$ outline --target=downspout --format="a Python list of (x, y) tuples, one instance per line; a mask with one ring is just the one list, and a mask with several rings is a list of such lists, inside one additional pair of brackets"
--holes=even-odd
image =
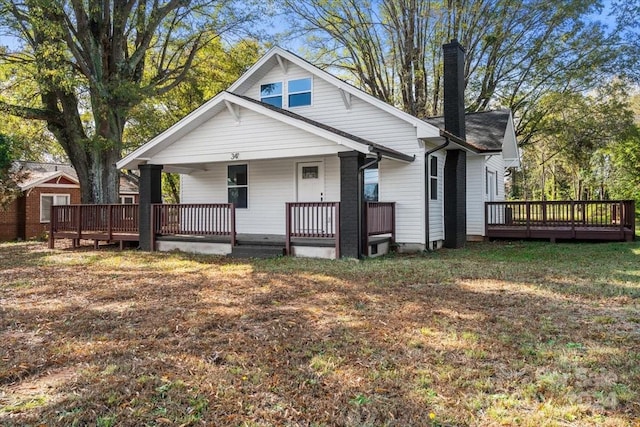
[(368, 253), (368, 248), (365, 240), (367, 232), (363, 228), (363, 213), (364, 207), (363, 203), (364, 181), (364, 170), (372, 166), (377, 164), (381, 161), (382, 157), (381, 153), (377, 153), (377, 157), (369, 162), (364, 164), (359, 167), (358, 174), (358, 195), (357, 202), (359, 207), (358, 212), (358, 223), (359, 225), (358, 236), (360, 248), (360, 255), (363, 256), (365, 249)]
[(437, 151), (445, 148), (450, 144), (450, 140), (448, 136), (444, 136), (446, 141), (443, 144), (425, 152), (424, 158), (425, 184), (425, 247), (427, 251), (431, 251), (430, 244), (430, 237), (429, 230), (430, 226), (429, 215), (429, 206), (431, 198), (429, 188), (430, 190), (430, 181), (429, 168), (430, 164), (429, 160), (429, 156)]

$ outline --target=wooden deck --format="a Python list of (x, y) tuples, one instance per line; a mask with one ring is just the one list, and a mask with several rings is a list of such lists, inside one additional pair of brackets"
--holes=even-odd
[[(291, 246), (304, 246), (335, 247), (336, 257), (340, 257), (340, 202), (315, 202), (311, 203), (286, 203), (286, 228), (281, 235), (259, 235), (237, 234), (235, 209), (232, 204), (152, 204), (150, 223), (152, 234), (151, 248), (155, 248), (157, 241), (165, 241), (229, 243), (232, 247), (254, 245), (276, 246), (281, 244), (287, 254), (291, 253)], [(99, 242), (119, 243), (121, 248), (129, 241), (134, 242), (139, 241), (139, 205), (74, 205), (52, 206), (49, 239), (49, 247), (54, 248), (56, 239), (71, 239), (75, 248), (81, 240), (92, 240), (97, 249)], [(395, 236), (395, 203), (370, 202), (366, 204), (367, 245), (384, 240), (393, 240)]]
[(521, 202), (488, 202), (485, 206), (485, 229), (487, 238), (523, 239), (575, 240), (624, 241), (631, 241), (635, 239), (635, 201), (523, 201)]

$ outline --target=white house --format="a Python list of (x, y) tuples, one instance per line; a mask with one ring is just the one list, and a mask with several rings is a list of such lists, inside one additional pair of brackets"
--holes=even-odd
[[(233, 203), (235, 207), (235, 229), (240, 236), (254, 236), (270, 242), (283, 241), (287, 232), (297, 227), (299, 237), (333, 237), (335, 246), (295, 242), (288, 249), (293, 255), (358, 257), (387, 252), (389, 236), (400, 251), (432, 249), (442, 246), (460, 247), (469, 236), (480, 239), (484, 234), (484, 201), (503, 199), (505, 168), (519, 166), (518, 152), (511, 113), (504, 111), (467, 115), (466, 138), (463, 102), (463, 79), (464, 51), (457, 41), (445, 45), (445, 117), (424, 120), (408, 114), (356, 88), (278, 46), (270, 50), (233, 85), (207, 102), (174, 125), (118, 162), (117, 168), (141, 170), (140, 204), (141, 218), (146, 216), (143, 205), (160, 202), (159, 183), (160, 171), (181, 173), (181, 204)], [(141, 224), (141, 247), (149, 249), (181, 249), (225, 253), (233, 251), (234, 242), (199, 241), (199, 246), (188, 239), (151, 240), (150, 247), (146, 244), (147, 232)], [(367, 210), (365, 198), (393, 203), (394, 230), (375, 242), (366, 238), (375, 214)]]

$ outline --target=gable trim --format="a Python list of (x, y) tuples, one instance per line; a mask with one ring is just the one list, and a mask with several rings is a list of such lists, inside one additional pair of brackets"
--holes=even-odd
[[(45, 175), (36, 180), (27, 183), (23, 185), (18, 183), (19, 188), (23, 191), (26, 191), (32, 188), (40, 186), (44, 187), (71, 188), (79, 188), (79, 181), (74, 177), (62, 171), (57, 171), (50, 174)], [(62, 177), (63, 177), (71, 182), (76, 184), (53, 184), (55, 183), (43, 184), (52, 179)]]
[(277, 108), (253, 99), (231, 93), (226, 91), (219, 94), (165, 131), (115, 164), (118, 169), (136, 169), (139, 165), (150, 161), (155, 152), (164, 148), (176, 142), (189, 132), (215, 116), (219, 112), (214, 112), (214, 108), (219, 104), (224, 103), (224, 108), (238, 113), (236, 119), (240, 119), (240, 113), (236, 108), (240, 107), (245, 108), (321, 137), (337, 144), (362, 153), (379, 153), (384, 157), (407, 162), (413, 161), (414, 157), (371, 142), (338, 130), (306, 118), (289, 111)]

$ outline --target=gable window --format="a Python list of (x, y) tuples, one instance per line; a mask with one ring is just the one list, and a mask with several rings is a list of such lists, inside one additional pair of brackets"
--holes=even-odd
[(51, 206), (66, 205), (70, 204), (70, 194), (42, 194), (40, 202), (40, 223), (47, 223), (51, 221)]
[(307, 106), (311, 105), (311, 94), (312, 90), (311, 85), (311, 78), (305, 78), (301, 79), (293, 80), (288, 81), (288, 85), (287, 89), (288, 93), (288, 106), (291, 107)]
[(274, 83), (262, 84), (260, 87), (260, 101), (277, 107), (282, 108), (283, 94), (283, 84), (280, 82), (276, 82)]
[(431, 157), (430, 160), (430, 200), (438, 200), (438, 157)]
[(233, 203), (236, 208), (248, 208), (248, 187), (247, 164), (241, 164), (239, 165), (228, 165), (228, 172), (227, 184), (228, 190), (228, 203)]

